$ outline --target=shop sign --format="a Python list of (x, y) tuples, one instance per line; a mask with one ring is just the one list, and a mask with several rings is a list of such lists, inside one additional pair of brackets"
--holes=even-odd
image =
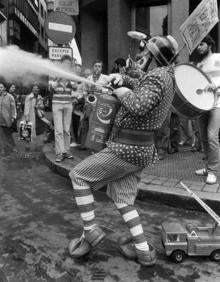
[(72, 58), (73, 57), (73, 53), (72, 48), (61, 47), (57, 47), (51, 46), (49, 48), (49, 59), (54, 60), (60, 60), (63, 55), (68, 55)]
[(79, 5), (78, 0), (55, 0), (54, 3), (54, 10), (57, 11), (64, 12), (69, 15), (78, 15), (79, 13)]

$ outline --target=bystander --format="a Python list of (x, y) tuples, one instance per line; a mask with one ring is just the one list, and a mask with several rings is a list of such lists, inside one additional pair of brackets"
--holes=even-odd
[(12, 95), (6, 92), (6, 86), (4, 82), (0, 82), (0, 155), (6, 155), (12, 152), (15, 148), (15, 143), (12, 136), (12, 131), (11, 127), (17, 116), (16, 109), (15, 101)]

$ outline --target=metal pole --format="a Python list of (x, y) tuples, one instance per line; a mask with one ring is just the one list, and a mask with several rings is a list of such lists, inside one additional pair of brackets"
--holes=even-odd
[(182, 47), (181, 45), (181, 47), (177, 52), (175, 56), (171, 59), (169, 63), (170, 63), (170, 64), (174, 62), (174, 61), (183, 49), (185, 48), (186, 44), (185, 42)]
[(216, 222), (220, 227), (220, 219), (218, 215), (202, 200), (193, 192), (182, 182), (180, 182), (181, 185), (190, 195), (191, 196), (207, 211)]

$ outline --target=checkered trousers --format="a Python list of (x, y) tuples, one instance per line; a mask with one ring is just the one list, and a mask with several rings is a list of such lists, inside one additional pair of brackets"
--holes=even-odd
[(83, 189), (91, 188), (94, 192), (108, 183), (107, 190), (107, 195), (116, 203), (125, 203), (129, 205), (133, 205), (137, 194), (137, 184), (139, 180), (141, 172), (143, 168), (134, 165), (120, 158), (113, 153), (109, 148), (106, 148), (101, 151), (97, 153), (92, 155), (85, 159), (72, 169), (69, 175), (72, 181), (73, 187), (78, 187), (78, 189)]

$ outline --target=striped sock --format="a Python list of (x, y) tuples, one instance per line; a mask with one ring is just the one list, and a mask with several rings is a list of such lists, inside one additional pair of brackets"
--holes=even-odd
[(94, 198), (92, 194), (91, 189), (87, 186), (82, 186), (75, 183), (73, 183), (74, 194), (77, 206), (78, 206), (80, 213), (80, 215), (83, 221), (84, 229), (85, 232), (90, 230), (96, 225), (95, 222), (94, 203)]
[(115, 203), (116, 206), (130, 230), (130, 232), (133, 238), (135, 247), (140, 250), (144, 251), (148, 251), (149, 250), (149, 246), (144, 235), (143, 227), (142, 226), (139, 215), (137, 211), (133, 206), (125, 204), (117, 203)]

